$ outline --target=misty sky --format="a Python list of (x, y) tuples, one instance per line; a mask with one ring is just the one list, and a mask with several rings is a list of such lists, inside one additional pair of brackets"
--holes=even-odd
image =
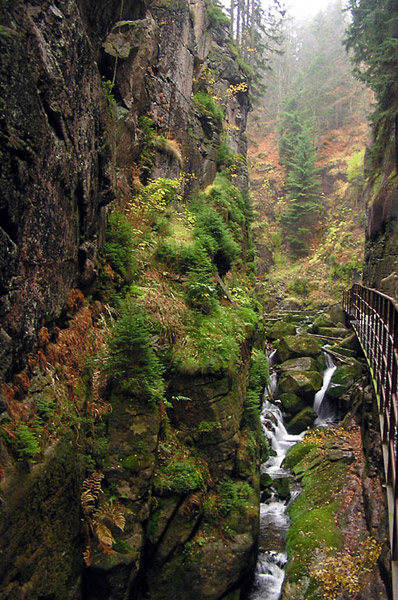
[(289, 10), (289, 12), (295, 16), (313, 16), (321, 10), (326, 8), (330, 4), (331, 0), (286, 0), (286, 5)]
[[(297, 17), (305, 17), (312, 16), (316, 15), (319, 11), (326, 8), (330, 4), (332, 0), (285, 0), (285, 3), (288, 9), (290, 15), (293, 15)], [(221, 0), (221, 3), (226, 7), (230, 5), (230, 0)]]

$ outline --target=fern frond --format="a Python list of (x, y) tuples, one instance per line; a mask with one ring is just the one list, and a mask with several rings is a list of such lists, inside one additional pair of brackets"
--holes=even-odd
[(111, 501), (105, 503), (100, 507), (99, 507), (95, 513), (95, 518), (101, 521), (106, 520), (112, 524), (116, 526), (123, 531), (125, 526), (126, 521), (124, 516), (120, 505)]
[(88, 567), (91, 565), (92, 557), (92, 547), (91, 540), (89, 539), (86, 544), (85, 551), (84, 549), (83, 555), (84, 561), (87, 567)]
[(101, 482), (104, 477), (103, 473), (99, 471), (94, 471), (91, 475), (84, 480), (83, 485), (83, 491), (90, 491), (95, 500), (99, 498), (99, 497), (102, 492), (101, 486)]
[(114, 542), (115, 541), (109, 528), (100, 521), (94, 521), (94, 526), (97, 539), (99, 544), (104, 550), (111, 549)]

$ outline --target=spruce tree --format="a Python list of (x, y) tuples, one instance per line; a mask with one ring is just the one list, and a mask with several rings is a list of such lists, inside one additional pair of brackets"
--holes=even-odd
[[(314, 228), (322, 212), (322, 208), (319, 174), (316, 164), (316, 150), (313, 138), (313, 128), (310, 120), (302, 118), (297, 112), (293, 111), (283, 114), (281, 138), (280, 145), (281, 161), (285, 168), (287, 196), (289, 200), (289, 205), (282, 219), (282, 225), (286, 241), (292, 254), (296, 256), (304, 256), (308, 254), (310, 249), (309, 243), (313, 234)], [(290, 101), (289, 105), (291, 110), (294, 103)]]

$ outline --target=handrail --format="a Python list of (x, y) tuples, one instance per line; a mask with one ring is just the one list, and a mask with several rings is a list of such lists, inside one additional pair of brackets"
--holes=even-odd
[(393, 598), (398, 600), (398, 562), (398, 531), (398, 398), (398, 305), (396, 300), (374, 289), (363, 286), (355, 283), (352, 288), (343, 294), (343, 307), (360, 342), (369, 366), (377, 397), (387, 490), (389, 517), (391, 553), (393, 568)]

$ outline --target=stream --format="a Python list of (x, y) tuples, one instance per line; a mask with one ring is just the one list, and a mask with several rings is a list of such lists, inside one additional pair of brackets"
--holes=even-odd
[[(247, 600), (279, 600), (281, 595), (287, 560), (287, 556), (285, 548), (285, 536), (290, 524), (286, 511), (287, 507), (297, 496), (300, 492), (299, 485), (292, 483), (290, 490), (290, 500), (279, 499), (277, 491), (272, 491), (271, 497), (260, 503), (260, 528), (258, 560), (253, 584)], [(282, 414), (276, 403), (272, 402), (277, 384), (276, 372), (272, 372), (270, 386), (265, 392), (261, 418), (264, 433), (270, 442), (275, 455), (268, 458), (261, 468), (261, 472), (270, 475), (273, 480), (290, 477), (290, 473), (281, 466), (288, 450), (304, 437), (304, 432), (298, 435), (290, 435), (285, 428)], [(320, 426), (330, 425), (336, 419), (332, 404), (325, 399), (325, 395), (336, 367), (328, 354), (324, 353), (326, 365), (323, 374), (323, 386), (314, 396), (314, 409), (318, 415), (315, 425)], [(274, 353), (268, 358), (271, 366)]]

